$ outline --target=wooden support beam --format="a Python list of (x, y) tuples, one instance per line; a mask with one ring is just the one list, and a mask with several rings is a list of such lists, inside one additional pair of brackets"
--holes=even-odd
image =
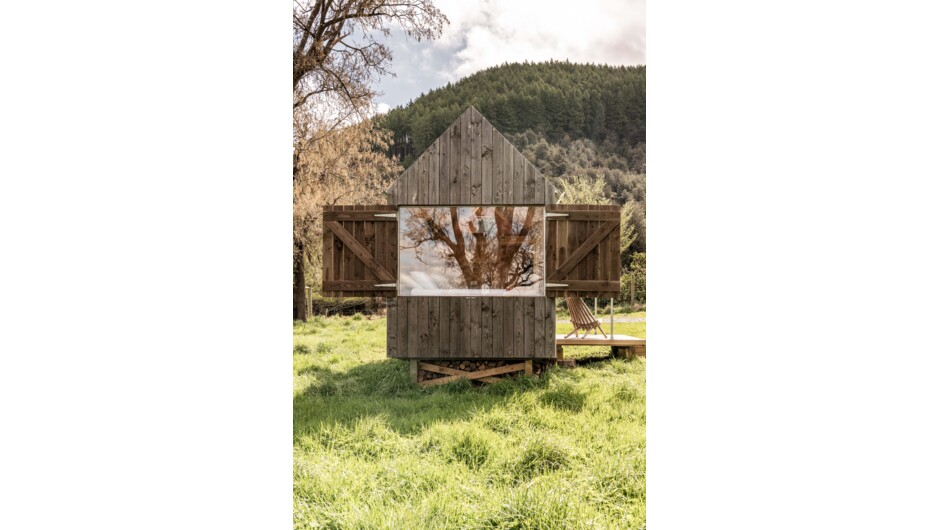
[(443, 384), (464, 378), (472, 380), (479, 379), (488, 382), (498, 382), (500, 379), (491, 376), (518, 371), (526, 370), (526, 362), (520, 363), (471, 372), (446, 367), (424, 362), (416, 361), (418, 369), (450, 375), (446, 377), (425, 381), (421, 384), (428, 386)]
[(588, 255), (604, 237), (614, 229), (619, 227), (619, 221), (610, 221), (602, 224), (575, 250), (569, 256), (564, 262), (560, 264), (556, 270), (552, 272), (547, 281), (554, 282), (562, 281), (566, 275)]
[(334, 280), (324, 280), (322, 283), (324, 291), (354, 291), (365, 290), (380, 291), (392, 293), (396, 292), (397, 287), (394, 283), (386, 284), (378, 283), (378, 280), (344, 280), (340, 281)]
[(556, 212), (546, 216), (546, 221), (619, 221), (620, 217), (620, 213), (615, 210), (603, 210), (601, 211), (570, 211), (572, 212), (562, 211)]
[[(439, 373), (447, 374), (455, 377), (451, 378), (442, 378), (448, 381), (455, 380), (465, 376), (469, 379), (480, 379), (487, 382), (497, 382), (500, 380), (495, 377), (472, 377), (473, 374), (477, 374), (483, 371), (471, 372), (437, 365), (429, 363), (419, 362), (419, 368), (428, 371)], [(431, 380), (435, 382), (439, 380)]]
[(356, 211), (324, 211), (323, 216), (323, 221), (362, 221), (385, 222), (397, 222), (397, 214), (394, 209), (377, 213), (374, 206), (370, 206), (370, 209), (365, 211), (360, 210)]
[(360, 244), (358, 240), (341, 225), (334, 221), (327, 221), (323, 224), (328, 229), (345, 244), (348, 249), (367, 267), (383, 282), (392, 282), (396, 281), (392, 274), (379, 263), (371, 253)]

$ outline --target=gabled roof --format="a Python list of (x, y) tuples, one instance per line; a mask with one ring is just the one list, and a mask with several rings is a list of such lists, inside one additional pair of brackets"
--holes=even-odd
[(555, 188), (521, 153), (471, 105), (463, 114), (408, 167), (388, 189), (388, 204), (395, 205), (501, 205), (525, 204), (538, 205), (555, 203)]

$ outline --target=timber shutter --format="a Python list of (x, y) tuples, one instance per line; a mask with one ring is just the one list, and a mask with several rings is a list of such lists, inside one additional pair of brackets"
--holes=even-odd
[(546, 295), (550, 297), (561, 297), (568, 293), (584, 296), (611, 297), (619, 295), (620, 289), (620, 207), (616, 205), (546, 205)]
[(325, 206), (323, 213), (323, 295), (334, 297), (394, 297), (397, 293), (396, 287), (398, 266), (397, 214), (395, 206), (375, 205), (360, 206)]

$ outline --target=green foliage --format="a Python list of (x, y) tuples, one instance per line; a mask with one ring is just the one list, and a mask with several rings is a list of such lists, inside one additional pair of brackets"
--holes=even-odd
[[(517, 147), (524, 156), (558, 187), (561, 181), (572, 175), (583, 175), (591, 178), (600, 177), (606, 183), (605, 194), (609, 199), (606, 203), (614, 202), (621, 203), (632, 201), (640, 202), (645, 201), (645, 167), (636, 167), (612, 145), (606, 142), (599, 144), (588, 139), (563, 137), (559, 142), (550, 142), (542, 135), (530, 131), (518, 134), (506, 134), (507, 139)], [(645, 148), (639, 160), (645, 166)]]
[(641, 272), (645, 277), (646, 265), (646, 253), (636, 253), (632, 255), (631, 261), (629, 266), (629, 270), (635, 272)]
[(631, 255), (630, 261), (628, 269), (621, 278), (621, 289), (620, 300), (628, 303), (631, 299), (631, 284), (633, 291), (633, 301), (638, 304), (645, 304), (646, 300), (646, 276), (645, 253), (639, 252)]
[[(316, 292), (311, 295), (311, 306), (313, 315), (324, 315), (347, 314), (351, 312), (358, 312), (373, 313), (384, 307), (384, 300), (375, 298), (355, 297), (336, 298), (332, 297), (325, 297)], [(320, 278), (319, 274), (313, 275), (312, 273), (307, 277), (316, 278), (318, 283)], [(315, 289), (319, 289), (319, 285), (314, 284)]]
[(605, 183), (599, 176), (593, 178), (576, 175), (559, 181), (559, 188), (560, 194), (558, 200), (559, 204), (571, 204), (592, 205), (611, 204), (604, 193)]
[[(591, 188), (587, 204), (620, 204), (629, 209), (630, 222), (622, 224), (627, 231), (620, 239), (630, 242), (623, 258), (624, 266), (630, 253), (645, 251), (645, 66), (623, 67), (551, 61), (542, 63), (507, 64), (487, 69), (418, 97), (407, 105), (393, 109), (379, 120), (380, 125), (393, 131), (397, 143), (392, 149), (406, 168), (472, 104), (547, 178), (561, 190), (567, 182), (582, 178), (593, 184), (599, 179), (604, 183), (601, 195)], [(566, 193), (565, 203), (575, 203)]]
[(637, 239), (637, 229), (636, 222), (634, 218), (636, 211), (638, 207), (637, 203), (629, 202), (621, 208), (620, 231), (621, 261), (623, 263), (625, 257), (629, 256), (631, 248), (634, 243)]
[[(413, 141), (413, 156), (419, 155), (470, 105), (475, 106), (503, 134), (521, 133), (530, 130), (543, 135), (551, 142), (559, 142), (566, 136), (608, 143), (616, 148), (622, 156), (636, 156), (633, 149), (642, 149), (645, 159), (645, 66), (612, 66), (551, 61), (540, 63), (506, 64), (481, 71), (459, 81), (423, 94), (408, 105), (391, 110), (381, 121), (381, 125), (393, 131), (399, 143), (407, 136)], [(633, 170), (645, 171), (645, 160), (641, 167)]]
[[(610, 360), (572, 369), (551, 369), (542, 378), (523, 378), (480, 387), (453, 385), (425, 388), (409, 383), (407, 362), (385, 358), (385, 320), (345, 317), (318, 317), (295, 327), (295, 351), (313, 352), (294, 356), (294, 528), (358, 528), (639, 529), (645, 526), (645, 360)], [(644, 323), (616, 324), (629, 327), (631, 334), (645, 336)]]

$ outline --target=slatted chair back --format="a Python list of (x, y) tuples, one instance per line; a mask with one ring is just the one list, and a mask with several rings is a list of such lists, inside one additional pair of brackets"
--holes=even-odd
[(571, 296), (565, 296), (566, 302), (574, 329), (566, 337), (566, 338), (573, 334), (577, 337), (577, 333), (580, 329), (585, 331), (584, 336), (591, 330), (596, 329), (606, 338), (606, 334), (601, 327), (599, 322), (594, 316), (581, 297)]

